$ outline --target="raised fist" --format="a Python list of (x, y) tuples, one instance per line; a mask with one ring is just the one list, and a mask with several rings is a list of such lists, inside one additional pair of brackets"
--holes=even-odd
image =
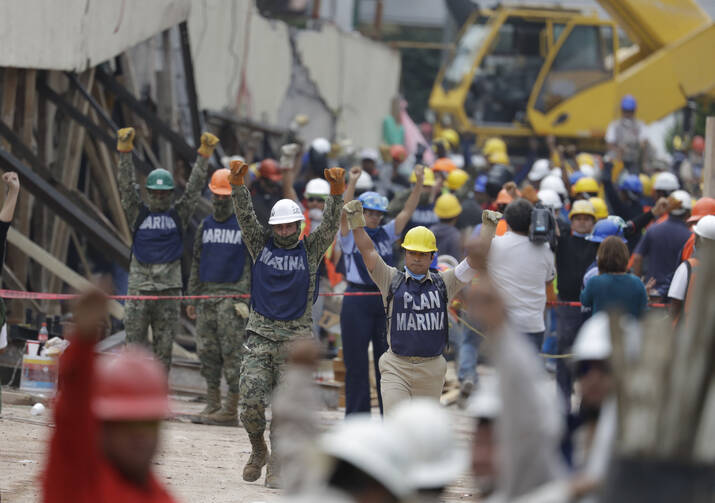
[(230, 163), (230, 169), (229, 182), (234, 186), (240, 186), (245, 184), (245, 176), (248, 170), (249, 166), (244, 162), (240, 160), (232, 160)]
[(216, 145), (219, 143), (219, 139), (214, 135), (207, 132), (203, 132), (200, 138), (201, 144), (197, 152), (204, 157), (209, 158), (212, 154)]
[(131, 152), (133, 149), (133, 141), (135, 137), (135, 129), (131, 127), (127, 127), (118, 130), (117, 135), (117, 150), (120, 152)]
[(324, 175), (325, 179), (329, 182), (331, 190), (330, 191), (331, 195), (342, 195), (345, 189), (345, 169), (338, 167), (334, 167), (329, 169), (324, 170)]

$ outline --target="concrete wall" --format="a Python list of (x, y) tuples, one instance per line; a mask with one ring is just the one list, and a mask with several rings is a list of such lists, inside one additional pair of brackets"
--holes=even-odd
[(232, 110), (243, 116), (285, 127), (296, 113), (305, 113), (312, 119), (301, 134), (308, 140), (318, 136), (351, 138), (357, 146), (375, 146), (379, 143), (382, 118), (388, 113), (390, 100), (398, 90), (400, 69), (399, 52), (354, 33), (347, 33), (327, 24), (319, 31), (290, 29), (284, 22), (262, 19), (249, 0), (207, 0), (193, 3), (189, 25), (200, 107), (213, 110)]
[(109, 59), (153, 35), (186, 19), (190, 9), (191, 0), (93, 0), (4, 0), (0, 5), (0, 66), (80, 71)]

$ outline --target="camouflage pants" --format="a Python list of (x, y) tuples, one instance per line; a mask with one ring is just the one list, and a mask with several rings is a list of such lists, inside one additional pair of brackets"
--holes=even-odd
[(222, 368), (228, 385), (229, 391), (233, 393), (239, 393), (239, 384), (242, 348), (244, 340), (246, 320), (237, 313), (234, 306), (239, 301), (230, 298), (201, 301), (197, 306), (197, 321), (196, 326), (198, 355), (201, 363), (201, 374), (206, 379), (208, 387), (219, 387)]
[(270, 400), (271, 394), (278, 384), (287, 356), (287, 341), (277, 342), (261, 336), (251, 331), (247, 331), (244, 348), (242, 368), (240, 380), (240, 418), (246, 430), (249, 435), (263, 435), (266, 426), (265, 409)]
[[(180, 300), (156, 300), (152, 301), (136, 300), (127, 300), (125, 307), (125, 315), (124, 322), (127, 342), (141, 344), (148, 347), (148, 326), (152, 327), (152, 350), (157, 359), (163, 363), (168, 371), (170, 370), (172, 354), (172, 347), (175, 335), (179, 328)], [(172, 289), (159, 292), (130, 292), (130, 295), (181, 295), (180, 289)]]

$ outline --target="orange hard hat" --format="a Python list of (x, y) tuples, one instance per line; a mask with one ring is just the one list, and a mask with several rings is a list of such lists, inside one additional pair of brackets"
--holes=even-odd
[(455, 164), (450, 158), (443, 157), (436, 160), (431, 168), (435, 172), (440, 172), (438, 171), (449, 173), (457, 169)]
[(92, 401), (92, 411), (98, 419), (108, 421), (125, 421), (158, 420), (170, 416), (167, 375), (163, 366), (145, 349), (131, 344), (120, 355), (100, 356), (95, 367), (95, 391)]
[(268, 158), (261, 161), (259, 166), (258, 173), (260, 177), (268, 179), (275, 182), (281, 181), (283, 174), (279, 167), (277, 162), (273, 159)]
[(692, 223), (698, 221), (705, 216), (711, 215), (715, 215), (715, 198), (707, 197), (702, 197), (695, 203), (692, 209), (691, 216), (686, 222)]
[(390, 155), (393, 160), (401, 162), (405, 160), (407, 156), (407, 152), (404, 146), (397, 144), (390, 146)]
[(231, 195), (232, 191), (231, 185), (229, 181), (230, 169), (221, 168), (216, 170), (212, 175), (209, 184), (209, 188), (212, 193), (219, 195)]
[(702, 136), (698, 135), (693, 138), (691, 145), (692, 150), (693, 150), (698, 153), (702, 153), (703, 152), (705, 148), (705, 144), (704, 139)]
[(508, 204), (512, 202), (513, 200), (512, 196), (511, 196), (507, 190), (503, 189), (501, 189), (498, 194), (497, 198), (495, 202), (497, 205), (502, 204)]

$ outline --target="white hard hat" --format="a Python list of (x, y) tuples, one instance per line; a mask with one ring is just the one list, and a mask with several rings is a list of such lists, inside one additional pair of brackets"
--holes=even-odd
[(597, 178), (598, 174), (596, 168), (588, 164), (581, 164), (579, 167), (579, 171), (585, 175), (587, 177), (593, 178)]
[(471, 164), (478, 170), (482, 170), (486, 168), (488, 164), (487, 165), (487, 161), (484, 156), (483, 156), (479, 154), (473, 154), (471, 157)]
[(537, 193), (538, 198), (545, 207), (553, 209), (561, 209), (563, 206), (561, 199), (556, 191), (548, 188), (539, 190), (538, 195)]
[(315, 138), (311, 144), (311, 148), (315, 151), (320, 154), (327, 154), (331, 149), (331, 144), (327, 139), (323, 138)]
[(549, 175), (544, 178), (541, 182), (540, 187), (541, 190), (548, 189), (555, 191), (559, 195), (567, 196), (568, 194), (567, 190), (562, 179), (558, 177), (553, 175)]
[(433, 400), (423, 398), (401, 402), (385, 419), (385, 424), (393, 433), (394, 437), (402, 441), (408, 456), (407, 469), (407, 480), (416, 489), (431, 489), (443, 487), (454, 482), (466, 468), (468, 463), (468, 456), (464, 449), (458, 448), (449, 415), (439, 403)]
[(692, 199), (690, 195), (687, 191), (681, 190), (675, 190), (669, 195), (681, 202), (681, 207), (671, 211), (671, 214), (676, 215), (682, 215), (688, 211), (692, 210)]
[(361, 150), (360, 155), (360, 159), (366, 159), (370, 160), (374, 162), (377, 162), (379, 158), (379, 155), (376, 149), (370, 148), (365, 148)]
[(653, 190), (667, 191), (669, 192), (674, 191), (680, 188), (679, 182), (677, 178), (673, 173), (667, 172), (662, 172), (655, 175), (653, 186)]
[(461, 154), (451, 154), (449, 157), (453, 162), (458, 170), (463, 168), (465, 164), (465, 160), (463, 155)]
[(272, 207), (270, 217), (268, 221), (269, 225), (273, 225), (289, 223), (301, 221), (305, 219), (300, 207), (297, 203), (289, 199), (281, 199)]
[(711, 240), (715, 240), (715, 215), (708, 215), (701, 218), (694, 227), (693, 230), (697, 235), (703, 238)]
[(541, 180), (550, 174), (550, 161), (547, 159), (539, 159), (534, 162), (528, 175), (528, 179), (533, 182)]
[(306, 196), (313, 195), (322, 196), (326, 196), (330, 194), (330, 185), (325, 179), (319, 178), (314, 178), (309, 181), (306, 185), (304, 192)]
[(320, 437), (319, 442), (320, 450), (325, 454), (347, 462), (369, 475), (380, 483), (399, 499), (406, 497), (414, 490), (407, 477), (406, 468), (409, 464), (406, 447), (400, 443), (392, 431), (387, 428), (382, 421), (373, 421), (368, 414), (357, 414), (345, 419), (345, 421)]
[(556, 167), (551, 169), (550, 174), (551, 175), (555, 176), (561, 179), (562, 177), (562, 171), (560, 167)]
[[(595, 314), (584, 323), (579, 331), (574, 343), (572, 351), (574, 361), (591, 360), (605, 360), (611, 357), (612, 350), (609, 315), (604, 310)], [(624, 315), (621, 319), (620, 327), (624, 335), (625, 348), (627, 357), (631, 358), (638, 354), (638, 345), (640, 341), (640, 328), (638, 322), (632, 316)]]
[(237, 160), (240, 161), (245, 162), (245, 158), (243, 156), (237, 155), (233, 155), (231, 156), (223, 156), (221, 159), (221, 163), (224, 168), (229, 169), (230, 169), (230, 165), (231, 161)]
[(499, 384), (498, 377), (492, 373), (480, 376), (477, 389), (471, 396), (466, 409), (467, 414), (475, 418), (495, 419), (501, 414), (501, 399), (499, 395)]
[(363, 171), (360, 175), (356, 183), (355, 189), (360, 190), (368, 190), (372, 189), (374, 184), (371, 176), (367, 172)]

